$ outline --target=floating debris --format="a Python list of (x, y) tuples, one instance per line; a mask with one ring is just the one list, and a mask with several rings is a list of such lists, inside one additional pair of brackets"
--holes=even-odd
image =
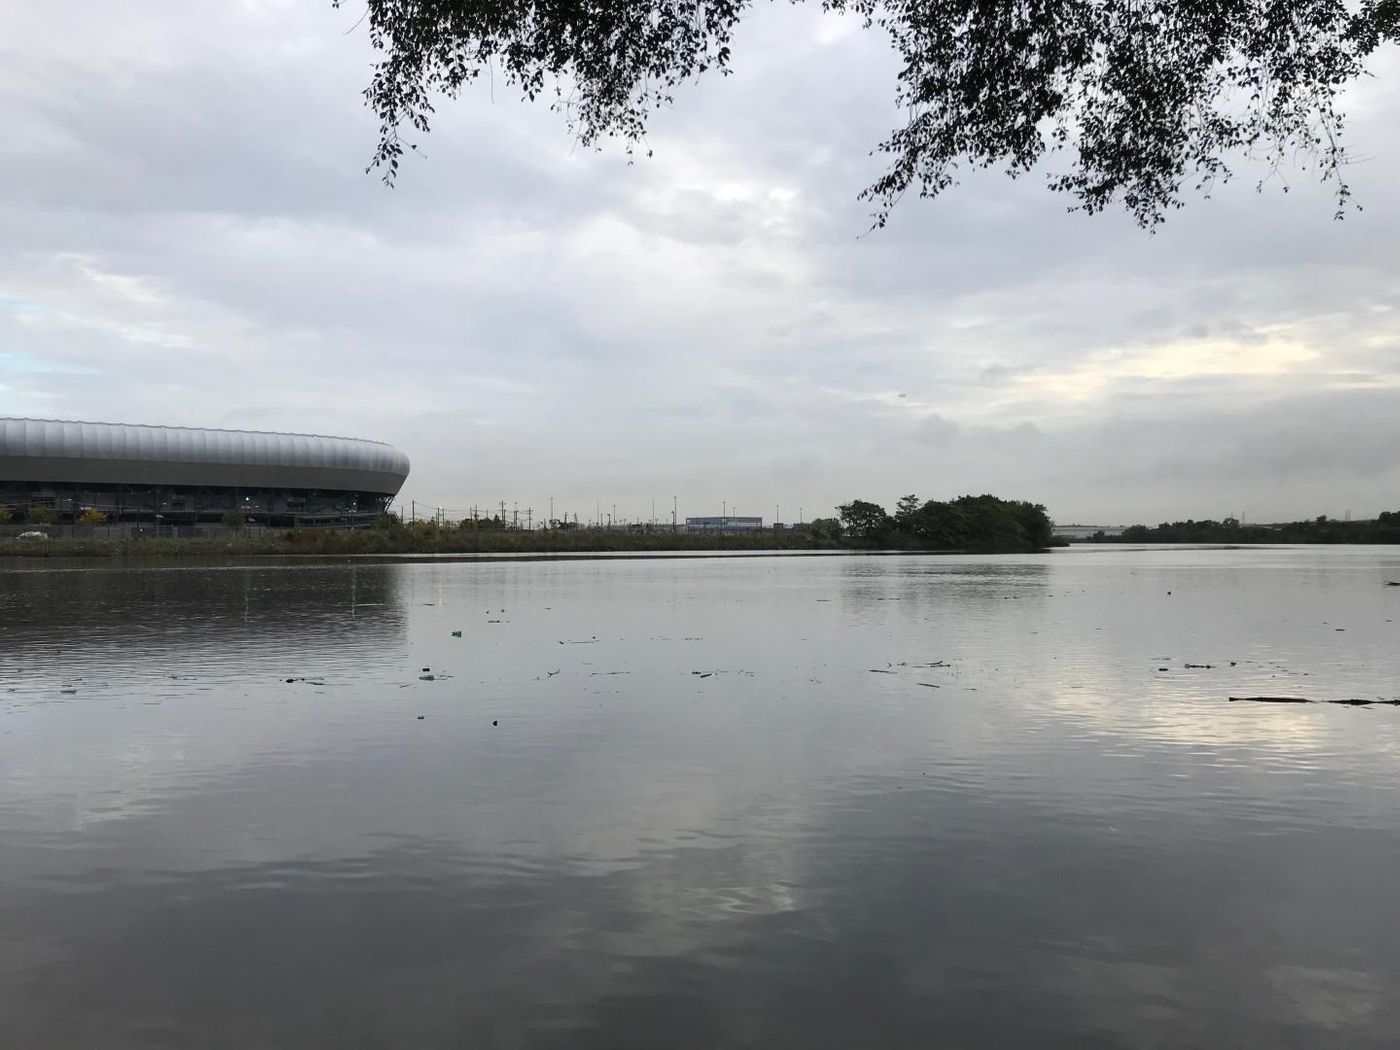
[(462, 638), (463, 634), (462, 630), (453, 630), (451, 633), (452, 637), (457, 638)]
[(1215, 665), (1205, 664), (1194, 664), (1189, 662), (1184, 664), (1185, 669), (1214, 669)]
[(559, 644), (563, 645), (570, 644), (594, 644), (598, 642), (597, 636), (594, 636), (586, 640), (560, 640)]
[(432, 674), (426, 674), (418, 676), (420, 681), (436, 681), (436, 676)]
[(1370, 699), (1354, 698), (1331, 700), (1320, 700), (1297, 697), (1285, 697), (1253, 696), (1251, 697), (1228, 697), (1231, 702), (1285, 703), (1304, 704), (1326, 704), (1350, 706), (1368, 706), (1375, 705), (1400, 706), (1400, 698), (1391, 699), (1379, 698)]
[(868, 669), (870, 673), (875, 673), (893, 675), (897, 673), (893, 670), (883, 669)]
[(937, 689), (942, 687), (939, 685), (934, 683), (920, 682), (916, 684), (924, 687)]

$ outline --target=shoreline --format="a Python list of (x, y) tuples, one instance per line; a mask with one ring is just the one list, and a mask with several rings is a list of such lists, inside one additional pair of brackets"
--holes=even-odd
[(834, 542), (806, 534), (720, 535), (652, 532), (635, 534), (608, 532), (492, 532), (465, 535), (455, 530), (438, 533), (385, 530), (341, 531), (302, 530), (243, 537), (156, 538), (152, 537), (57, 537), (41, 540), (0, 537), (0, 564), (54, 559), (73, 560), (135, 559), (158, 561), (345, 557), (360, 558), (495, 560), (514, 558), (562, 559), (603, 555), (621, 557), (677, 556), (946, 554), (1037, 553), (1030, 550), (941, 550), (879, 547), (849, 542)]

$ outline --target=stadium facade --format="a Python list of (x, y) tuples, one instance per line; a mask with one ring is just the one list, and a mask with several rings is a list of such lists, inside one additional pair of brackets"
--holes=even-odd
[(37, 507), (49, 507), (62, 521), (78, 520), (88, 509), (102, 512), (109, 520), (175, 526), (219, 521), (230, 511), (241, 511), (249, 521), (273, 526), (366, 524), (388, 508), (406, 479), (410, 465), (406, 454), (382, 442), (311, 435), (0, 417), (0, 503), (17, 519), (24, 519)]

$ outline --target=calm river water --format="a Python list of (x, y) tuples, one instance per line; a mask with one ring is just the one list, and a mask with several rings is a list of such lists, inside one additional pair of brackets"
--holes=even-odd
[(778, 557), (121, 568), (14, 565), (0, 569), (0, 1044), (17, 1047), (834, 1047), (1396, 1047), (1400, 1035), (1400, 708), (1228, 703), (1229, 695), (1278, 694), (1327, 699), (1400, 695), (1400, 587), (1400, 549), (1147, 550), (1074, 548), (1039, 557)]

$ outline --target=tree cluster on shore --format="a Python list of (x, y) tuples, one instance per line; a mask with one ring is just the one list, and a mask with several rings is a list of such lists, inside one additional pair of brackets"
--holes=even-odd
[(965, 495), (949, 501), (922, 501), (912, 493), (899, 499), (892, 515), (878, 504), (858, 499), (838, 507), (840, 538), (864, 546), (886, 548), (908, 548), (996, 553), (1035, 551), (1052, 546), (1053, 524), (1043, 504), (1005, 500), (989, 495)]
[(1330, 544), (1400, 544), (1400, 511), (1380, 513), (1375, 520), (1359, 521), (1336, 520), (1323, 515), (1311, 520), (1269, 525), (1243, 524), (1232, 517), (1222, 520), (1190, 520), (1159, 524), (1155, 528), (1140, 524), (1130, 526), (1117, 536), (1099, 532), (1088, 538), (1090, 542), (1151, 543), (1307, 543)]

